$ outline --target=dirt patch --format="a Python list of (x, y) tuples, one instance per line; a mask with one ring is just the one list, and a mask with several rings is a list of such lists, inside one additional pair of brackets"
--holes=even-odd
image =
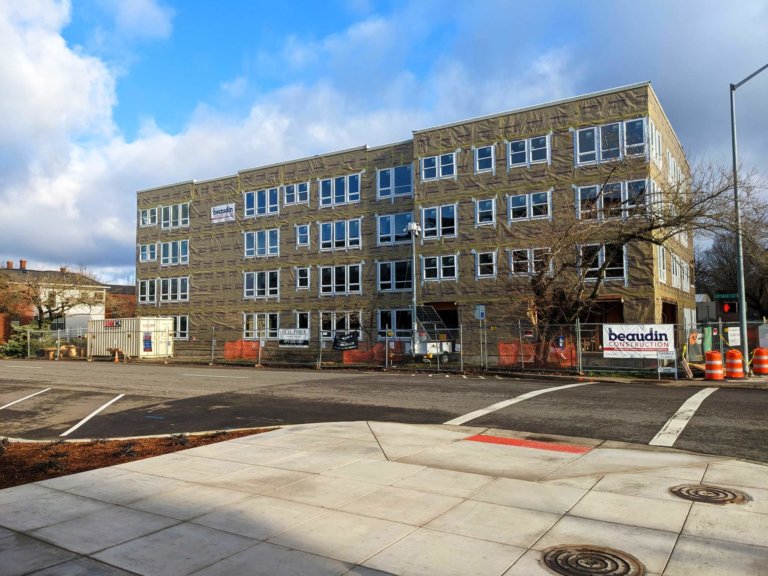
[(207, 434), (197, 435), (178, 434), (164, 437), (144, 438), (125, 440), (98, 439), (82, 442), (55, 441), (51, 442), (11, 442), (6, 439), (0, 439), (0, 489), (133, 461), (269, 431), (271, 428), (215, 432)]

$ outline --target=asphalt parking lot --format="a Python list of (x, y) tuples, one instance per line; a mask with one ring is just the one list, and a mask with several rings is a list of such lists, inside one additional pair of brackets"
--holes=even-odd
[(121, 437), (334, 421), (374, 420), (418, 424), (457, 423), (525, 432), (540, 437), (555, 435), (670, 446), (694, 451), (768, 461), (768, 431), (763, 423), (768, 408), (768, 391), (760, 390), (689, 387), (646, 384), (534, 380), (494, 376), (298, 370), (278, 370), (175, 365), (126, 364), (0, 360), (0, 436), (31, 439)]

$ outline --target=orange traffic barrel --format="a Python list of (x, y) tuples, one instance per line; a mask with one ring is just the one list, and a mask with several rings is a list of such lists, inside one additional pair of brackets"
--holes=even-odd
[(705, 380), (723, 380), (724, 376), (721, 353), (715, 351), (710, 351), (705, 353)]
[(733, 379), (739, 379), (744, 378), (743, 359), (741, 352), (734, 349), (726, 351), (726, 363), (725, 372), (726, 378)]
[(768, 349), (762, 348), (755, 348), (752, 364), (754, 374), (764, 375), (768, 375)]

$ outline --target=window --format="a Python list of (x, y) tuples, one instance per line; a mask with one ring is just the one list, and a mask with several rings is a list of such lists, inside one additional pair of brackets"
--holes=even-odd
[(421, 160), (421, 181), (427, 181), (446, 178), (454, 178), (456, 174), (456, 152), (444, 154), (438, 156), (426, 157)]
[(496, 278), (496, 251), (476, 253), (476, 278)]
[(551, 252), (549, 248), (533, 248), (529, 249), (514, 249), (509, 251), (510, 265), (510, 275), (529, 275), (538, 274), (545, 271), (553, 272), (553, 263), (551, 259)]
[(176, 277), (174, 278), (164, 278), (159, 280), (160, 286), (160, 302), (173, 302), (188, 301), (189, 297), (189, 281), (188, 277)]
[(671, 281), (672, 287), (677, 288), (681, 288), (681, 270), (680, 261), (677, 255), (676, 256), (673, 252), (670, 259), (671, 263), (671, 275), (672, 279)]
[[(646, 156), (646, 118), (640, 118), (621, 122), (616, 122), (599, 126), (584, 128), (576, 131), (574, 143), (576, 165), (583, 165), (622, 159), (628, 156)], [(661, 145), (660, 135), (657, 143)]]
[(246, 340), (274, 340), (278, 339), (279, 331), (279, 313), (248, 313), (244, 314), (244, 321), (243, 338)]
[(496, 211), (495, 198), (475, 200), (475, 222), (476, 226), (495, 225)]
[(163, 206), (161, 209), (161, 227), (164, 229), (168, 229), (189, 226), (189, 202), (170, 206)]
[(604, 184), (600, 193), (599, 187), (595, 185), (576, 188), (577, 215), (579, 219), (602, 219), (634, 216), (642, 212), (646, 201), (646, 180), (641, 180)]
[(512, 141), (507, 144), (508, 168), (516, 167), (529, 166), (533, 164), (545, 163), (549, 163), (550, 159), (550, 136), (546, 135)]
[(663, 246), (657, 246), (658, 258), (658, 278), (660, 283), (666, 284), (667, 280), (667, 267), (666, 248)]
[(581, 246), (580, 253), (580, 260), (585, 280), (595, 280), (602, 276), (605, 280), (626, 279), (625, 274), (625, 246), (620, 244), (607, 244), (603, 245), (587, 245)]
[(545, 192), (541, 192), (512, 196), (508, 196), (509, 214), (509, 221), (522, 220), (531, 220), (536, 219), (551, 218), (551, 190)]
[(412, 163), (392, 168), (378, 170), (377, 175), (377, 199), (390, 198), (400, 196), (408, 196), (413, 194), (413, 170)]
[(309, 224), (303, 224), (299, 225), (296, 225), (296, 247), (310, 247), (310, 228)]
[(348, 220), (341, 220), (330, 222), (325, 222), (319, 223), (320, 233), (320, 251), (333, 251), (361, 247), (361, 218)]
[(244, 272), (244, 299), (256, 299), (275, 298), (279, 297), (279, 284), (280, 270), (270, 270), (272, 271)]
[(332, 340), (336, 335), (340, 335), (355, 331), (358, 332), (359, 337), (364, 336), (361, 329), (360, 314), (358, 311), (336, 311), (334, 312), (320, 312), (321, 332), (321, 338), (324, 340)]
[(249, 191), (244, 193), (245, 217), (259, 217), (272, 215), (279, 213), (279, 193), (278, 188), (271, 188), (254, 191)]
[(296, 267), (296, 290), (308, 289), (310, 288), (311, 270), (309, 267)]
[(279, 256), (279, 228), (261, 230), (244, 233), (244, 257), (249, 258), (257, 257), (259, 258), (273, 256)]
[(386, 309), (377, 311), (377, 336), (381, 339), (385, 338), (389, 329), (393, 332), (392, 338), (397, 340), (404, 339), (410, 339), (412, 336), (412, 313), (411, 309)]
[(188, 264), (189, 262), (189, 240), (178, 240), (180, 241), (165, 242), (161, 243), (161, 266), (170, 266)]
[(490, 145), (481, 147), (475, 148), (474, 153), (474, 165), (475, 173), (495, 172), (495, 146)]
[(378, 262), (378, 291), (405, 291), (412, 290), (412, 270), (411, 261)]
[(377, 239), (378, 245), (389, 245), (394, 244), (407, 243), (411, 241), (411, 236), (407, 229), (412, 220), (412, 214), (409, 212), (396, 214), (377, 216)]
[(655, 126), (653, 122), (649, 120), (649, 141), (650, 157), (653, 162), (657, 165), (659, 169), (662, 169), (663, 158), (662, 143), (662, 136), (660, 131)]
[(298, 204), (308, 204), (309, 200), (309, 182), (304, 182), (302, 183), (285, 185), (282, 187), (283, 193), (284, 205), (286, 206)]
[(174, 315), (172, 317), (174, 322), (174, 326), (173, 331), (175, 340), (188, 340), (189, 336), (189, 319), (188, 315)]
[(424, 238), (455, 237), (457, 232), (456, 211), (456, 204), (447, 205), (429, 208), (422, 208), (422, 232)]
[(151, 244), (146, 244), (140, 245), (140, 251), (139, 249), (140, 258), (140, 262), (147, 262), (156, 260), (156, 252), (157, 246), (153, 243)]
[(140, 280), (138, 283), (138, 299), (139, 303), (156, 303), (156, 280)]
[(157, 225), (157, 208), (151, 208), (149, 209), (144, 209), (139, 211), (139, 223), (140, 227), (146, 227), (153, 226)]
[(360, 174), (353, 174), (351, 175), (319, 180), (320, 207), (326, 207), (360, 202)]
[(295, 314), (295, 327), (298, 329), (303, 329), (310, 330), (310, 312), (304, 312), (296, 311)]
[(422, 257), (422, 261), (423, 279), (427, 281), (452, 280), (456, 280), (458, 276), (457, 259), (457, 255), (445, 255), (447, 256), (429, 257)]
[(354, 264), (350, 265), (330, 266), (320, 266), (320, 295), (338, 295), (361, 294), (361, 274), (362, 264)]

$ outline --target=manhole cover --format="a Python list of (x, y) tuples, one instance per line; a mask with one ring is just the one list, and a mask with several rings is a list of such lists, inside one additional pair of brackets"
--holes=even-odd
[(566, 576), (589, 576), (593, 575), (606, 576), (642, 576), (645, 571), (643, 564), (631, 555), (615, 549), (601, 547), (578, 545), (564, 545), (550, 548), (543, 551), (543, 563), (550, 569), (556, 573)]
[(674, 495), (691, 501), (723, 505), (728, 503), (739, 504), (747, 502), (751, 499), (747, 494), (738, 490), (711, 485), (695, 484), (685, 484), (672, 487), (668, 490)]

